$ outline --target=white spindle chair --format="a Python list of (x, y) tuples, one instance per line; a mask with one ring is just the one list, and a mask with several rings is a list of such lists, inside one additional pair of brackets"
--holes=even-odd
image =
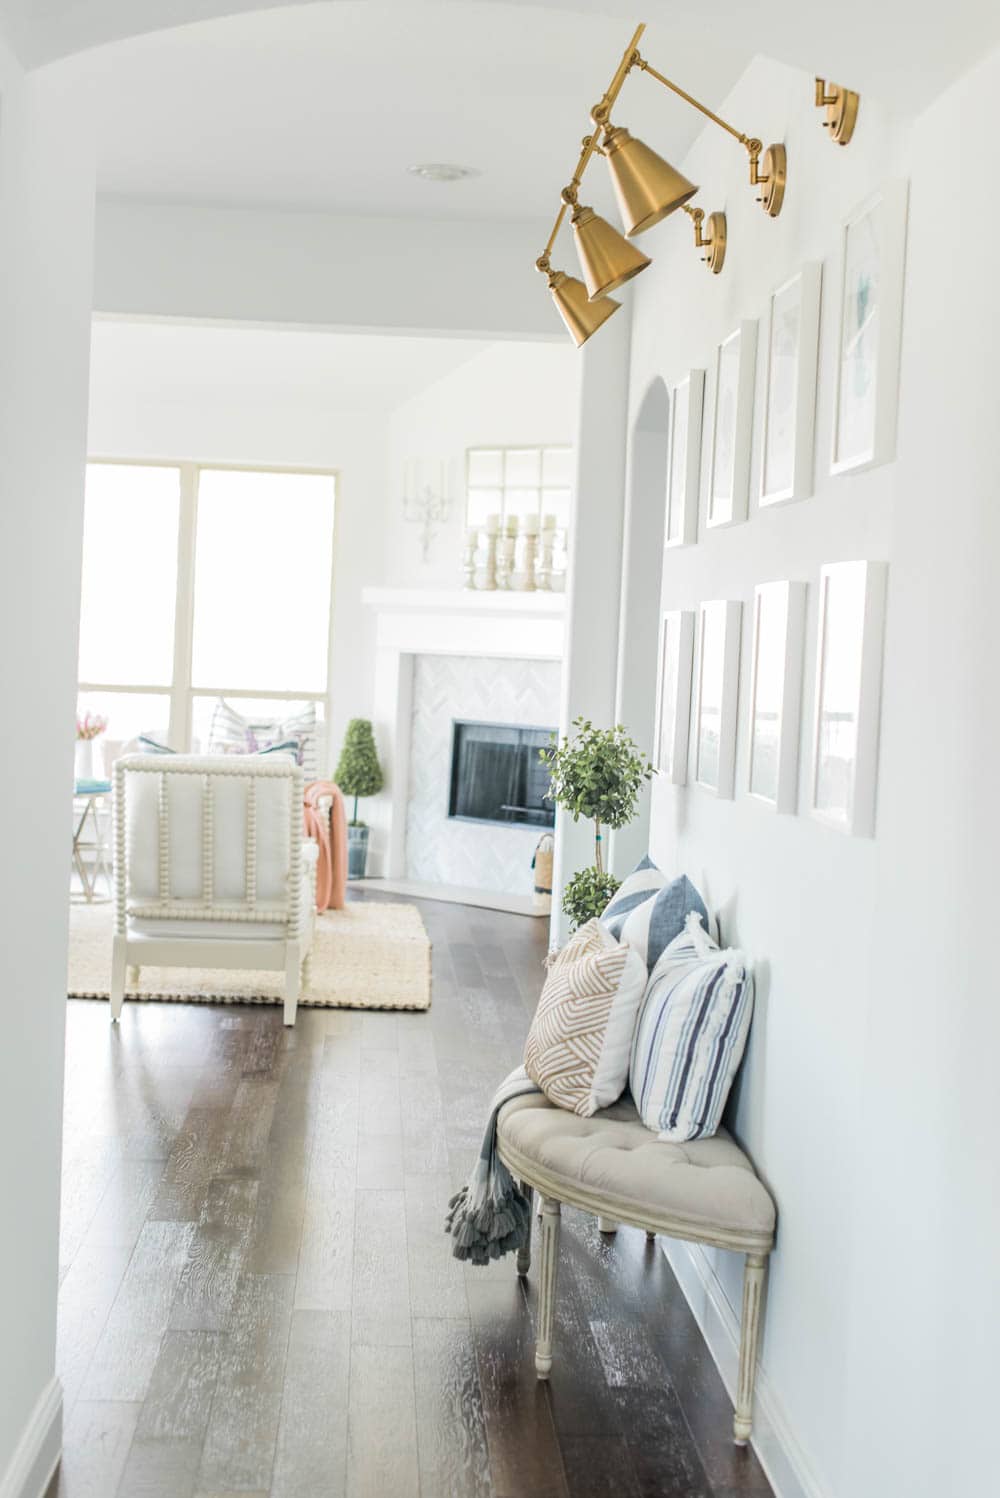
[(111, 1019), (120, 1018), (127, 979), (136, 985), (141, 965), (257, 969), (284, 972), (284, 1024), (293, 1025), (301, 985), (308, 982), (308, 963), (314, 928), (316, 845), (303, 834), (303, 771), (291, 759), (279, 756), (195, 756), (132, 754), (115, 762), (113, 783), (115, 927), (112, 958)]

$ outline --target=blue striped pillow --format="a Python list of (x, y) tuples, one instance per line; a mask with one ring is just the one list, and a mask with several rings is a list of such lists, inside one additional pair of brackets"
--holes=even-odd
[(620, 940), (638, 952), (646, 963), (647, 971), (651, 974), (664, 951), (684, 931), (687, 918), (694, 911), (708, 925), (708, 916), (704, 903), (698, 891), (685, 874), (681, 875), (655, 892), (653, 896), (638, 904), (628, 913), (621, 927)]
[(633, 1041), (630, 1068), (630, 1090), (643, 1123), (665, 1140), (679, 1142), (712, 1136), (717, 1131), (728, 1095), (745, 1047), (753, 1009), (753, 976), (741, 952), (720, 949), (702, 928), (699, 914), (690, 914), (684, 931), (667, 947), (650, 978)]
[(621, 940), (622, 927), (630, 912), (656, 894), (667, 883), (660, 870), (647, 854), (622, 883), (600, 917), (602, 923), (617, 939)]

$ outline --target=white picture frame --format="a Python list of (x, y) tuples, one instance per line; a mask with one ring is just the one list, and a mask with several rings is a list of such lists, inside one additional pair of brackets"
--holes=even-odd
[(815, 417), (818, 365), (822, 278), (822, 263), (812, 261), (772, 293), (768, 306), (764, 380), (759, 502), (761, 508), (803, 499), (813, 492)]
[(747, 793), (781, 813), (795, 813), (798, 802), (798, 770), (801, 723), (801, 698), (805, 633), (806, 584), (798, 581), (776, 581), (757, 585), (754, 591), (748, 740)]
[(694, 724), (694, 762), (695, 784), (721, 798), (732, 799), (735, 788), (735, 760), (742, 605), (739, 601), (713, 600), (700, 604), (698, 628), (698, 662)]
[(852, 561), (823, 566), (820, 577), (810, 802), (811, 814), (825, 824), (855, 836), (874, 836), (884, 628), (888, 568), (884, 562)]
[(897, 179), (863, 202), (848, 218), (842, 230), (836, 373), (831, 465), (833, 475), (865, 470), (893, 460), (896, 448), (899, 371), (907, 220), (908, 182)]
[(666, 548), (695, 544), (697, 539), (705, 370), (693, 368), (670, 392), (670, 429), (667, 486), (667, 505), (664, 535)]
[(654, 767), (665, 780), (676, 785), (684, 785), (687, 779), (695, 624), (695, 611), (666, 611), (661, 615), (655, 728)]
[(706, 519), (706, 528), (715, 529), (747, 520), (757, 336), (757, 320), (746, 319), (718, 346), (715, 357), (711, 452)]

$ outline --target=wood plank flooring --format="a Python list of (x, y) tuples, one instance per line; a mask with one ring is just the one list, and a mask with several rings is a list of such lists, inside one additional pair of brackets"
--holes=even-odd
[(457, 1264), (441, 1226), (447, 1198), (469, 1173), (494, 1085), (517, 1062), (542, 981), (545, 923), (485, 910), (427, 901), (420, 907), (434, 946), (434, 1005), (427, 1015), (300, 1010), (295, 1030), (284, 1031), (279, 1009), (127, 1004), (120, 1027), (109, 1027), (107, 1005), (75, 1000), (69, 1006), (58, 1364), (66, 1396), (65, 1456), (47, 1498), (652, 1498), (732, 1498), (771, 1492), (755, 1456), (730, 1441), (731, 1405), (661, 1250), (628, 1228), (607, 1240), (583, 1214), (565, 1211), (555, 1362), (550, 1385), (538, 1384), (533, 1367), (534, 1282), (518, 1282), (511, 1259), (481, 1270)]

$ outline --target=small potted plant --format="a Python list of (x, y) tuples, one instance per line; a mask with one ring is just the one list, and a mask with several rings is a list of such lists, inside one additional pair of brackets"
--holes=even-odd
[(358, 799), (377, 794), (383, 787), (383, 774), (378, 761), (372, 725), (369, 720), (357, 718), (349, 721), (334, 778), (342, 793), (354, 799), (353, 813), (348, 826), (348, 878), (355, 879), (365, 878), (369, 835), (369, 827), (358, 819)]
[(74, 771), (75, 781), (93, 780), (95, 774), (93, 753), (94, 741), (107, 729), (107, 719), (99, 714), (87, 712), (81, 717), (78, 713), (76, 719), (76, 742)]
[(574, 722), (575, 735), (540, 753), (550, 769), (550, 797), (568, 811), (576, 822), (582, 816), (594, 822), (595, 840), (595, 863), (575, 873), (563, 891), (562, 910), (571, 917), (571, 930), (601, 914), (621, 883), (604, 866), (602, 828), (622, 828), (633, 818), (641, 786), (655, 774), (651, 764), (621, 725), (606, 729), (595, 729), (590, 721), (578, 717)]

